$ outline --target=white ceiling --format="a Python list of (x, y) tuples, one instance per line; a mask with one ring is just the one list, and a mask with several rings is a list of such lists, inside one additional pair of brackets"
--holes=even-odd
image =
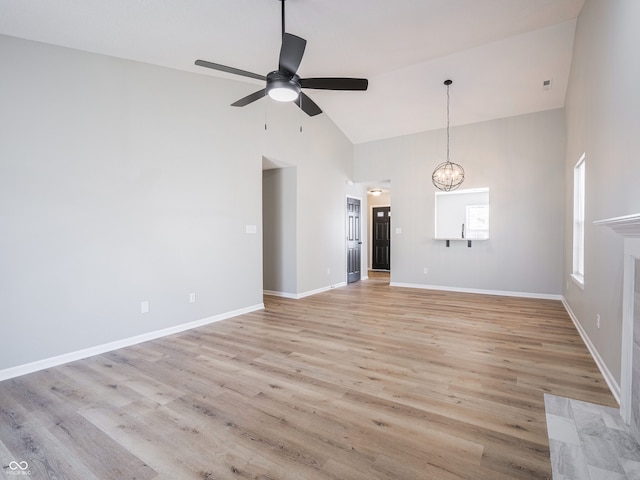
[[(352, 142), (358, 143), (440, 128), (446, 124), (446, 90), (442, 81), (451, 77), (451, 125), (462, 124), (563, 107), (569, 71), (576, 18), (585, 0), (286, 0), (286, 30), (309, 41), (298, 73), (301, 77), (334, 76), (368, 77), (368, 92), (306, 91)], [(0, 0), (0, 34), (4, 34), (198, 73), (233, 78), (246, 83), (246, 94), (262, 88), (260, 82), (197, 67), (192, 63), (199, 58), (262, 74), (276, 69), (280, 45), (280, 0)], [(552, 90), (543, 90), (542, 81), (552, 79)], [(264, 99), (244, 108), (263, 108)]]

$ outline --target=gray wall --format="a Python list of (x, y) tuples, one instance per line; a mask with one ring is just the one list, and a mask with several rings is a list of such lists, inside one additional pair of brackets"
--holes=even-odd
[[(261, 144), (251, 140), (251, 132), (261, 132), (259, 122), (235, 109), (220, 109), (218, 105), (244, 93), (237, 85), (198, 75), (0, 36), (0, 105), (0, 217), (2, 221), (0, 240), (0, 315), (5, 346), (0, 350), (0, 369), (131, 337), (262, 303), (262, 236), (245, 234), (245, 225), (261, 225)], [(150, 301), (150, 313), (141, 316), (140, 302)], [(196, 304), (188, 301), (191, 292), (196, 293)]]
[[(640, 63), (638, 59), (640, 4), (637, 0), (587, 0), (577, 22), (573, 60), (566, 102), (567, 145), (565, 166), (566, 176), (564, 264), (565, 298), (571, 309), (616, 382), (620, 382), (622, 318), (623, 238), (607, 228), (593, 225), (593, 221), (640, 212), (640, 116), (640, 96), (637, 89), (640, 84)], [(586, 156), (585, 286), (583, 291), (569, 279), (572, 268), (572, 217), (573, 167), (584, 152)], [(596, 314), (601, 314), (601, 328), (596, 327)]]
[[(344, 197), (350, 191), (345, 179), (352, 177), (352, 145), (325, 115), (307, 119), (291, 104), (270, 108), (266, 100), (238, 110), (228, 105), (255, 89), (253, 85), (0, 36), (0, 251), (0, 325), (3, 347), (0, 351), (0, 370), (94, 347), (236, 311), (259, 307), (262, 302), (262, 157), (287, 158), (298, 167), (297, 205), (306, 215), (297, 214), (297, 289), (316, 289), (345, 280)], [(140, 314), (140, 302), (150, 301), (150, 313)], [(247, 226), (256, 225), (256, 234), (245, 233)], [(187, 302), (191, 292), (197, 295), (196, 304)], [(318, 191), (331, 198), (319, 200)], [(265, 114), (270, 124), (265, 132)]]
[(297, 293), (297, 221), (297, 176), (296, 167), (270, 169), (263, 171), (263, 258), (264, 265), (263, 276), (263, 290), (294, 295)]
[[(441, 130), (356, 145), (354, 173), (357, 181), (364, 182), (390, 178), (392, 182), (393, 211), (391, 279), (393, 283), (465, 289), (489, 290), (541, 295), (560, 295), (562, 291), (562, 257), (564, 206), (564, 118), (562, 109), (451, 128), (451, 158), (465, 167), (466, 178), (462, 188), (490, 187), (490, 241), (475, 241), (470, 249), (464, 242), (452, 243), (450, 248), (446, 248), (443, 241), (434, 241), (434, 214), (435, 188), (430, 180), (433, 169), (446, 155), (446, 134)], [(401, 234), (394, 233), (399, 226)], [(427, 266), (428, 274), (422, 272)]]
[(366, 193), (363, 187), (346, 183), (353, 177), (353, 145), (325, 114), (310, 118), (291, 109), (292, 105), (269, 102), (266, 111), (267, 126), (263, 146), (264, 155), (276, 164), (295, 166), (297, 175), (296, 210), (296, 270), (297, 284), (295, 294), (302, 295), (346, 282), (346, 195), (364, 197)]

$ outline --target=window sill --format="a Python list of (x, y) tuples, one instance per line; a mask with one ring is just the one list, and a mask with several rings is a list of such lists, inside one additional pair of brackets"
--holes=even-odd
[(582, 290), (584, 290), (584, 278), (585, 277), (574, 274), (571, 274), (570, 276), (571, 278), (578, 287)]

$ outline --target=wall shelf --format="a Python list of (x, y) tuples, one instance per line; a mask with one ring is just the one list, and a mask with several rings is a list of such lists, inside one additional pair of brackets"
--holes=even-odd
[(470, 248), (472, 247), (472, 242), (475, 241), (485, 241), (489, 239), (487, 238), (445, 238), (437, 237), (433, 239), (436, 240), (441, 241), (445, 241), (446, 245), (446, 247), (450, 247), (450, 242), (453, 241), (463, 242), (467, 242), (467, 247)]

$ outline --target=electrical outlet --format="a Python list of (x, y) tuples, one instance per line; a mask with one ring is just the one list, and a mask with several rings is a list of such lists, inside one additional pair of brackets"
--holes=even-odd
[(327, 268), (327, 275), (330, 275), (331, 273), (330, 268)]
[(428, 274), (428, 268), (426, 267), (424, 267), (423, 272), (425, 275)]
[(149, 307), (150, 309), (149, 301), (142, 301), (141, 304), (141, 312), (142, 314), (149, 313)]
[(196, 294), (194, 293), (190, 293), (189, 296), (189, 303), (195, 303), (196, 301)]
[(597, 314), (596, 319), (596, 324), (598, 329), (600, 328), (601, 320), (600, 314)]

